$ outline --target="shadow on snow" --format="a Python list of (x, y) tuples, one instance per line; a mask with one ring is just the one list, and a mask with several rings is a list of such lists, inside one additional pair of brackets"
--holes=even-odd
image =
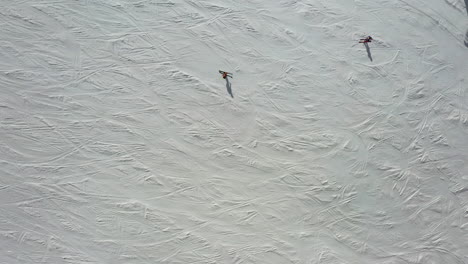
[(364, 44), (366, 48), (367, 54), (371, 62), (372, 61), (373, 61), (372, 55), (370, 49), (369, 45), (367, 44), (369, 43), (364, 43)]
[[(465, 39), (464, 43), (467, 48), (468, 46), (468, 29), (465, 35)], [(467, 10), (467, 16), (468, 14), (468, 0), (464, 0), (465, 4), (466, 12)]]
[(227, 91), (232, 98), (234, 98), (231, 86), (231, 83), (229, 81), (229, 77), (226, 77), (226, 85)]

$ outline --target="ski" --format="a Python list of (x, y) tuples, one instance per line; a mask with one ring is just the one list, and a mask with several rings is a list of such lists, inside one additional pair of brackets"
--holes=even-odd
[(233, 78), (232, 74), (233, 75), (232, 73), (231, 73), (220, 70), (219, 71), (220, 74), (224, 74), (225, 73), (228, 77)]

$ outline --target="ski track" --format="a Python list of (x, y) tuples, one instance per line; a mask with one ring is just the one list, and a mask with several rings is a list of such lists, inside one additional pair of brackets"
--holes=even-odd
[[(238, 263), (389, 264), (468, 263), (468, 109), (467, 82), (468, 70), (466, 1), (380, 0), (376, 1), (320, 0), (242, 1), (196, 0), (140, 1), (18, 1), (4, 1), (0, 16), (0, 87), (0, 263)], [(357, 39), (370, 34), (376, 39), (370, 45), (372, 62)], [(218, 69), (233, 72), (231, 99)]]

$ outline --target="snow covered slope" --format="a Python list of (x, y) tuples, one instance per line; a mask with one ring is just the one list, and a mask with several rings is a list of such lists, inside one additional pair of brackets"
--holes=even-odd
[[(181, 263), (442, 264), (468, 264), (468, 39), (468, 11), (465, 0), (232, 0), (75, 0), (2, 0), (0, 41), (0, 263), (111, 263), (116, 264)], [(374, 38), (368, 49), (357, 41), (369, 34)], [(224, 81), (217, 70), (232, 72), (235, 78)]]

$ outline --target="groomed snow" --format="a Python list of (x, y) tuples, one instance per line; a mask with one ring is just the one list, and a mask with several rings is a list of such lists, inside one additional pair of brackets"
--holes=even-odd
[[(143, 0), (135, 1), (113, 0), (1, 0), (0, 25), (0, 263), (99, 263), (128, 264), (183, 263), (432, 264), (468, 264), (468, 15), (467, 0)], [(367, 50), (358, 40), (369, 35), (375, 38)], [(217, 70), (232, 72), (235, 78), (224, 81)]]

